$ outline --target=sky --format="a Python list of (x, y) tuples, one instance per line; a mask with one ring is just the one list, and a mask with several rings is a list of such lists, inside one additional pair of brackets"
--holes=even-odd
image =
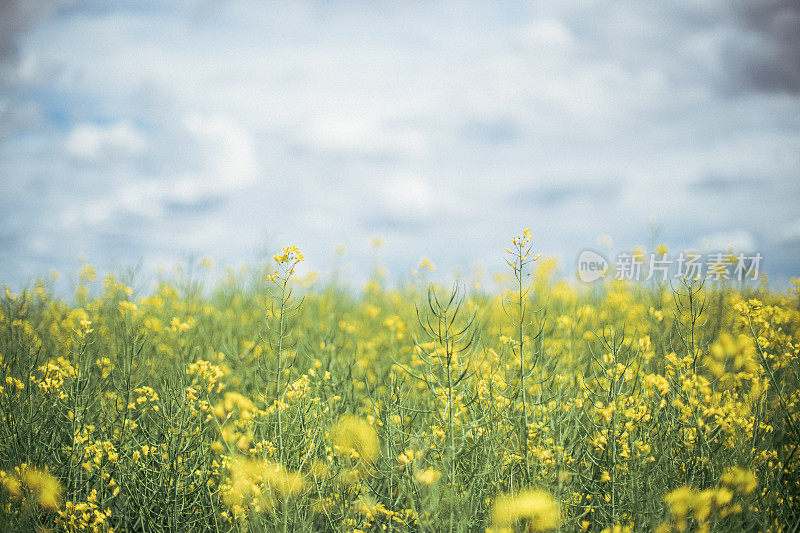
[[(404, 276), (427, 256), (442, 273), (479, 264), (488, 271), (503, 271), (503, 250), (512, 236), (531, 227), (535, 251), (559, 257), (568, 274), (582, 250), (611, 244), (607, 254), (664, 241), (671, 251), (732, 249), (763, 255), (765, 268), (775, 280), (800, 275), (800, 6), (793, 0), (631, 2), (570, 0), (512, 1), (301, 1), (1, 0), (0, 5), (0, 281), (19, 286), (54, 269), (68, 276), (87, 260), (104, 270), (137, 265), (143, 279), (192, 257), (211, 256), (220, 264), (253, 264), (288, 243), (299, 245), (307, 260), (306, 268), (327, 272), (344, 261), (353, 280), (364, 278), (378, 257), (394, 277)], [(371, 242), (380, 235), (386, 245), (376, 251)]]

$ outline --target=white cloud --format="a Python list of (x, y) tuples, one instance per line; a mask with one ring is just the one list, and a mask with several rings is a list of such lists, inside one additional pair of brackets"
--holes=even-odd
[(325, 115), (319, 118), (312, 118), (304, 136), (314, 147), (324, 151), (332, 151), (341, 153), (370, 154), (387, 153), (409, 155), (422, 155), (427, 143), (424, 134), (412, 125), (404, 124), (391, 124), (391, 118), (386, 118), (382, 123), (377, 121), (375, 117), (362, 113), (340, 114)]
[(800, 241), (800, 218), (790, 223), (783, 225), (778, 233), (779, 244), (792, 244), (797, 245)]
[[(176, 145), (183, 153), (180, 158), (190, 167), (174, 175), (162, 171), (157, 175), (143, 173), (130, 175), (119, 184), (112, 182), (99, 197), (82, 202), (80, 209), (69, 207), (64, 210), (62, 220), (65, 225), (73, 228), (77, 224), (87, 224), (95, 227), (113, 222), (116, 217), (132, 215), (148, 220), (163, 219), (171, 205), (188, 206), (221, 199), (254, 184), (257, 180), (259, 170), (254, 142), (251, 136), (233, 120), (223, 116), (207, 116), (194, 114), (186, 117), (183, 123), (185, 135)], [(74, 157), (95, 162), (104, 155), (142, 154), (146, 147), (146, 140), (128, 123), (120, 123), (105, 127), (83, 123), (73, 129), (66, 142), (68, 152)]]
[(331, 116), (316, 120), (310, 126), (308, 135), (310, 140), (321, 147), (350, 150), (362, 148), (369, 140), (371, 126), (366, 119), (352, 116)]
[(48, 18), (63, 0), (4, 0), (0, 5), (0, 88), (7, 82), (14, 83), (20, 81), (14, 77), (22, 71), (14, 68), (14, 63), (18, 58), (18, 45), (17, 41), (21, 34), (30, 27)]
[(83, 209), (84, 220), (90, 225), (96, 226), (107, 223), (110, 221), (114, 213), (114, 207), (110, 201), (105, 199), (99, 199), (101, 200), (87, 202)]
[(541, 46), (566, 47), (571, 45), (575, 42), (569, 29), (559, 20), (552, 18), (540, 18), (535, 20), (526, 26), (521, 33), (524, 41), (534, 46)]
[(706, 249), (714, 251), (723, 251), (729, 249), (739, 252), (751, 252), (756, 250), (756, 241), (753, 235), (749, 232), (745, 230), (731, 230), (733, 231), (714, 232), (700, 239), (699, 246)]
[(186, 117), (184, 123), (186, 130), (197, 144), (192, 149), (204, 160), (203, 175), (197, 182), (208, 188), (218, 188), (222, 193), (237, 190), (252, 184), (258, 179), (259, 167), (257, 162), (255, 145), (251, 135), (240, 125), (229, 117), (218, 115), (205, 116), (200, 114), (194, 114)]
[[(443, 270), (468, 248), (471, 257), (493, 256), (496, 244), (521, 228), (533, 226), (547, 251), (568, 255), (606, 232), (624, 247), (647, 239), (647, 216), (657, 214), (672, 245), (700, 242), (704, 234), (716, 246), (760, 244), (754, 238), (784, 224), (787, 240), (795, 234), (797, 187), (774, 184), (797, 176), (800, 129), (792, 119), (800, 110), (797, 96), (744, 90), (743, 74), (730, 67), (730, 45), (745, 35), (723, 0), (681, 6), (548, 1), (536, 6), (520, 1), (503, 5), (474, 1), (453, 10), (452, 4), (402, 3), (389, 9), (370, 2), (353, 9), (343, 2), (280, 4), (233, 0), (195, 10), (184, 3), (165, 10), (128, 2), (98, 10), (75, 5), (25, 35), (13, 60), (15, 83), (24, 84), (28, 112), (17, 95), (0, 89), (0, 133), (13, 136), (0, 145), (0, 175), (12, 177), (0, 184), (0, 204), (21, 227), (46, 226), (49, 213), (63, 213), (69, 230), (83, 224), (137, 238), (144, 256), (164, 254), (160, 247), (184, 242), (234, 253), (262, 234), (322, 245), (334, 239), (353, 249), (387, 227), (403, 234), (400, 255), (427, 255), (443, 235), (459, 234), (452, 251), (437, 245)], [(758, 198), (746, 200), (747, 191), (692, 188), (692, 183), (706, 175), (760, 179)], [(554, 184), (569, 199), (543, 207), (522, 199), (511, 201), (516, 191), (537, 191)], [(593, 180), (620, 183), (619, 191), (597, 199), (574, 191)], [(737, 231), (713, 234), (726, 226)]]
[(415, 220), (427, 217), (432, 214), (436, 205), (436, 197), (432, 188), (424, 179), (413, 176), (406, 176), (390, 179), (384, 185), (381, 192), (383, 208), (393, 217), (403, 220)]
[(140, 154), (145, 150), (147, 143), (143, 135), (131, 124), (127, 122), (119, 122), (106, 126), (89, 123), (79, 124), (73, 128), (66, 140), (66, 149), (71, 156), (81, 159), (92, 161), (96, 160), (102, 156), (123, 156)]

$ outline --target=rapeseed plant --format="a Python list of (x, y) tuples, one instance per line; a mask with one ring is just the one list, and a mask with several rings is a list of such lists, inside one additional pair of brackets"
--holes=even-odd
[(531, 533), (555, 530), (560, 524), (560, 513), (559, 506), (550, 495), (543, 491), (534, 489), (526, 489), (514, 495), (501, 495), (496, 499), (492, 511), (492, 521), (493, 527), (486, 530), (494, 533), (506, 530), (513, 531), (513, 525), (519, 522), (523, 523), (525, 530)]
[[(507, 258), (511, 269), (494, 292), (480, 277), (449, 292), (426, 282), (434, 261), (422, 260), (408, 285), (390, 289), (380, 268), (361, 294), (296, 275), (303, 256), (298, 247), (286, 246), (262, 269), (222, 271), (221, 282), (204, 290), (190, 267), (160, 278), (151, 294), (138, 295), (130, 277), (101, 276), (87, 262), (71, 299), (56, 298), (42, 279), (23, 291), (0, 290), (0, 531), (21, 531), (423, 531), (788, 531), (800, 520), (800, 294), (797, 283), (786, 293), (691, 278), (670, 286), (611, 280), (586, 288), (555, 278), (556, 261), (532, 254), (529, 230), (513, 238)], [(201, 259), (200, 272), (213, 267)]]
[(345, 415), (338, 420), (330, 430), (330, 440), (334, 449), (340, 454), (362, 464), (368, 465), (377, 460), (380, 454), (380, 445), (376, 431), (367, 420), (351, 415)]

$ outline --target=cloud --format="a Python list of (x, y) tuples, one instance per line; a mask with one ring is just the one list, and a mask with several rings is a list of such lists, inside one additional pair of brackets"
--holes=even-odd
[(424, 136), (411, 124), (380, 122), (373, 117), (356, 114), (333, 114), (311, 119), (303, 138), (311, 148), (322, 152), (344, 154), (352, 156), (373, 157), (380, 154), (396, 157), (423, 153), (427, 144)]
[(753, 177), (735, 176), (726, 176), (714, 173), (710, 173), (692, 182), (690, 186), (692, 190), (706, 194), (726, 194), (730, 193), (763, 191), (765, 187), (770, 188), (770, 181)]
[(59, 5), (63, 4), (63, 0), (5, 0), (0, 3), (0, 144), (19, 128), (24, 128), (42, 122), (38, 106), (23, 95), (15, 94), (18, 87), (25, 84), (34, 75), (38, 65), (33, 57), (21, 58), (18, 40), (33, 27), (50, 17)]
[(507, 143), (520, 139), (523, 134), (523, 128), (518, 122), (509, 118), (498, 117), (494, 118), (486, 119), (475, 118), (467, 121), (462, 128), (463, 135), (467, 139), (491, 145)]
[(363, 225), (373, 231), (418, 231), (426, 227), (438, 211), (440, 212), (444, 205), (439, 194), (428, 181), (420, 177), (411, 175), (394, 177), (387, 180), (381, 184), (377, 192), (377, 201), (374, 205), (363, 217)]
[(520, 190), (509, 196), (509, 202), (524, 205), (532, 204), (540, 207), (557, 208), (568, 202), (577, 202), (577, 201), (608, 204), (615, 201), (622, 190), (622, 184), (617, 180), (600, 179), (596, 180), (565, 178), (561, 182), (550, 184), (543, 184)]
[(383, 187), (382, 198), (384, 208), (390, 213), (399, 217), (405, 216), (414, 217), (426, 217), (432, 214), (436, 203), (433, 190), (427, 181), (418, 177), (411, 176), (390, 179)]
[(725, 51), (725, 59), (748, 83), (754, 89), (766, 92), (800, 94), (800, 4), (793, 0), (762, 0), (755, 2), (733, 3), (731, 4), (742, 25), (748, 32), (743, 38), (733, 39), (728, 43)]
[(543, 17), (534, 20), (525, 26), (518, 34), (525, 43), (531, 46), (540, 47), (554, 47), (558, 48), (571, 46), (575, 44), (575, 39), (570, 29), (560, 20), (550, 17)]
[(0, 144), (14, 132), (23, 127), (42, 122), (41, 114), (38, 106), (32, 102), (21, 102), (14, 98), (0, 96)]
[(730, 249), (739, 252), (751, 252), (757, 249), (756, 240), (752, 234), (748, 231), (739, 229), (729, 231), (715, 232), (701, 238), (696, 244), (700, 247), (710, 250), (717, 251), (724, 251)]
[(252, 184), (257, 180), (259, 172), (254, 141), (249, 133), (233, 119), (218, 115), (205, 116), (193, 113), (184, 120), (184, 127), (196, 143), (195, 150), (202, 157), (204, 175), (196, 177), (198, 188), (209, 187), (220, 193), (235, 191)]
[(91, 124), (79, 124), (73, 128), (66, 140), (66, 149), (70, 155), (80, 159), (93, 161), (102, 156), (109, 157), (121, 157), (140, 154), (146, 149), (146, 139), (134, 126), (127, 122), (119, 122), (106, 126)]
[(4, 0), (0, 5), (0, 89), (4, 82), (13, 81), (15, 63), (19, 57), (19, 49), (17, 39), (38, 22), (46, 19), (53, 13), (58, 5), (64, 3), (59, 0)]
[(778, 230), (778, 245), (791, 246), (800, 248), (800, 218), (784, 225)]
[[(219, 251), (235, 261), (261, 245), (261, 237), (307, 245), (310, 258), (345, 243), (361, 265), (370, 262), (369, 240), (377, 233), (388, 232), (395, 268), (405, 267), (398, 258), (430, 255), (443, 271), (476, 258), (497, 258), (498, 244), (525, 227), (535, 228), (543, 252), (570, 257), (605, 232), (624, 248), (648, 241), (648, 217), (660, 218), (668, 245), (695, 243), (728, 227), (737, 231), (718, 240), (759, 241), (796, 221), (800, 100), (794, 84), (797, 61), (793, 6), (787, 2), (763, 0), (763, 12), (721, 0), (700, 3), (530, 2), (448, 4), (312, 2), (285, 4), (235, 0), (203, 4), (142, 2), (54, 4), (11, 2), (2, 5), (16, 22), (1, 36), (6, 77), (0, 90), (0, 200), (9, 246), (0, 251), (0, 275), (51, 268), (41, 253), (29, 256), (24, 244), (35, 237), (65, 264), (78, 248), (100, 256), (126, 242), (144, 257), (173, 257), (186, 247)], [(790, 266), (796, 256), (781, 248), (771, 251), (771, 264)]]

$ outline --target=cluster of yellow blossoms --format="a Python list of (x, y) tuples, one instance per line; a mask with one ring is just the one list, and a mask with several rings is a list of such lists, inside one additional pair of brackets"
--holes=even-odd
[[(476, 272), (466, 292), (428, 285), (423, 275), (415, 275), (391, 289), (379, 267), (360, 294), (312, 276), (297, 280), (296, 266), (305, 258), (296, 246), (288, 246), (257, 270), (228, 269), (214, 286), (202, 291), (184, 270), (159, 281), (150, 295), (138, 297), (130, 284), (108, 275), (99, 286), (95, 270), (86, 264), (70, 304), (53, 296), (44, 282), (18, 294), (6, 289), (0, 308), (0, 530), (110, 531), (149, 525), (155, 530), (282, 531), (575, 531), (780, 531), (781, 522), (800, 514), (800, 380), (800, 282), (787, 295), (760, 288), (712, 286), (690, 281), (679, 287), (610, 281), (590, 287), (556, 279), (556, 261), (536, 261), (530, 229), (523, 231), (508, 248), (513, 275), (485, 279)], [(433, 271), (433, 261), (424, 258), (416, 268)], [(214, 264), (204, 260), (202, 272), (212, 275)]]

